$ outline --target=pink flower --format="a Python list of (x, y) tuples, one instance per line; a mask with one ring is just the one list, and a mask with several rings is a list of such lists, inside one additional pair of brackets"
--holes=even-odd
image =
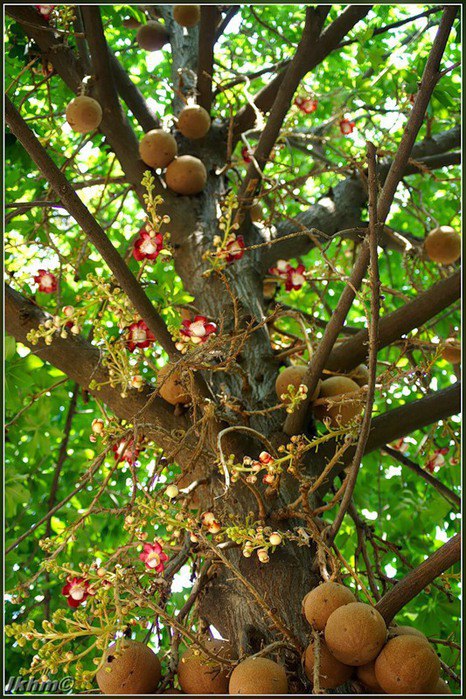
[(46, 21), (49, 21), (52, 12), (56, 5), (35, 5), (35, 7), (42, 16)]
[(407, 452), (409, 448), (409, 445), (405, 443), (403, 438), (400, 438), (395, 442), (390, 445), (392, 448), (403, 453)]
[(433, 456), (430, 458), (425, 467), (432, 475), (435, 470), (444, 466), (445, 462), (444, 455), (449, 452), (448, 448), (442, 448), (434, 451)]
[(168, 556), (163, 551), (159, 543), (155, 542), (154, 544), (144, 544), (143, 551), (139, 557), (145, 564), (146, 568), (149, 570), (154, 570), (159, 573), (164, 572), (164, 563), (168, 560)]
[(285, 282), (285, 288), (288, 292), (293, 289), (298, 290), (302, 287), (306, 280), (303, 274), (305, 270), (305, 266), (301, 264), (296, 269), (291, 267), (288, 271), (287, 276)]
[(268, 270), (269, 274), (274, 276), (278, 276), (286, 280), (289, 270), (292, 269), (291, 265), (287, 262), (283, 260), (278, 260), (276, 266), (272, 267)]
[(144, 259), (155, 260), (158, 256), (163, 247), (163, 236), (159, 233), (150, 233), (144, 226), (139, 232), (139, 236), (134, 244), (133, 251), (133, 256), (138, 262)]
[(128, 332), (126, 343), (126, 345), (130, 352), (134, 352), (136, 348), (144, 349), (150, 346), (155, 341), (155, 337), (149, 329), (144, 321), (140, 319), (140, 321), (133, 323), (127, 328)]
[(355, 125), (355, 123), (348, 120), (347, 118), (340, 120), (339, 124), (341, 133), (345, 135), (348, 135), (352, 133), (354, 129)]
[(308, 114), (312, 113), (316, 111), (318, 104), (318, 100), (309, 96), (305, 97), (299, 96), (295, 98), (294, 103), (303, 113)]
[(118, 444), (114, 444), (112, 448), (114, 452), (114, 456), (115, 460), (125, 461), (133, 466), (140, 453), (140, 449), (136, 446), (133, 446), (133, 441), (132, 439), (128, 442), (127, 438), (122, 438)]
[(249, 163), (252, 161), (252, 157), (254, 153), (254, 151), (248, 149), (247, 146), (244, 146), (241, 151), (241, 155), (245, 163)]
[(226, 261), (229, 265), (236, 260), (243, 258), (245, 245), (243, 236), (239, 235), (237, 236), (232, 236), (229, 241), (226, 245)]
[(73, 608), (77, 608), (82, 603), (86, 600), (89, 595), (94, 594), (89, 588), (89, 583), (84, 578), (72, 577), (68, 577), (66, 585), (62, 589), (62, 594), (67, 597), (68, 605)]
[(54, 293), (57, 289), (57, 281), (56, 276), (52, 273), (48, 271), (43, 269), (39, 269), (37, 274), (34, 278), (34, 282), (38, 284), (38, 291), (46, 293)]
[(260, 453), (259, 457), (259, 461), (263, 464), (269, 464), (273, 462), (274, 460), (272, 456), (271, 456), (268, 452), (264, 451)]
[(183, 320), (180, 332), (184, 337), (189, 339), (193, 344), (202, 344), (206, 342), (211, 334), (217, 333), (217, 325), (208, 321), (206, 317), (202, 316), (195, 316), (194, 320)]

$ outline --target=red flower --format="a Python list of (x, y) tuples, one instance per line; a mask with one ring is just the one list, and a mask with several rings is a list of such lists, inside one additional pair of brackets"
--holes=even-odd
[(271, 275), (280, 277), (286, 279), (287, 276), (290, 269), (292, 269), (290, 264), (283, 260), (278, 260), (275, 267), (271, 267), (268, 271)]
[(208, 321), (206, 317), (202, 316), (195, 316), (194, 320), (183, 320), (180, 332), (184, 337), (189, 338), (193, 344), (202, 344), (206, 342), (210, 335), (217, 332), (217, 325)]
[(143, 227), (139, 232), (139, 236), (134, 244), (133, 251), (133, 256), (138, 262), (144, 259), (155, 260), (158, 256), (163, 247), (163, 237), (161, 233), (152, 234)]
[(72, 577), (68, 577), (66, 585), (62, 589), (62, 594), (67, 597), (68, 605), (73, 608), (77, 608), (82, 603), (86, 600), (89, 595), (94, 594), (93, 592), (89, 590), (89, 583), (84, 578)]
[(140, 560), (144, 561), (146, 568), (150, 570), (154, 570), (159, 573), (164, 572), (164, 563), (168, 560), (168, 556), (163, 551), (159, 543), (155, 542), (154, 544), (144, 544), (143, 551), (139, 556)]
[(35, 7), (42, 16), (46, 21), (49, 21), (52, 12), (56, 5), (35, 5)]
[(132, 438), (127, 444), (127, 439), (123, 437), (118, 444), (114, 444), (112, 448), (114, 452), (114, 456), (115, 460), (125, 461), (133, 466), (140, 453), (140, 450), (137, 446), (133, 446), (133, 442)]
[(38, 284), (38, 291), (46, 293), (54, 293), (57, 289), (57, 280), (54, 274), (48, 271), (43, 269), (39, 269), (37, 274), (34, 278), (34, 282)]
[(264, 451), (259, 455), (259, 461), (264, 464), (268, 464), (273, 463), (274, 459), (268, 452)]
[(299, 96), (295, 98), (294, 103), (303, 113), (308, 114), (315, 112), (318, 106), (318, 102), (315, 98)]
[(241, 151), (241, 155), (245, 163), (249, 163), (252, 161), (252, 157), (255, 151), (249, 150), (247, 146), (244, 146)]
[(225, 249), (227, 254), (226, 257), (226, 261), (229, 265), (236, 260), (243, 258), (245, 245), (243, 236), (239, 235), (237, 236), (232, 236), (227, 244)]
[(355, 125), (355, 123), (350, 121), (349, 120), (345, 118), (346, 119), (342, 119), (339, 123), (341, 133), (345, 135), (348, 135), (352, 133), (354, 129)]
[(433, 456), (430, 458), (425, 467), (432, 475), (435, 470), (443, 466), (445, 463), (444, 455), (449, 452), (448, 448), (442, 448), (434, 451)]
[(155, 337), (149, 329), (144, 320), (139, 321), (131, 324), (128, 328), (128, 336), (126, 341), (126, 345), (130, 352), (134, 352), (135, 348), (145, 349), (151, 345), (155, 341)]
[(289, 268), (285, 283), (285, 288), (288, 292), (293, 289), (298, 290), (302, 287), (306, 280), (303, 274), (305, 267), (301, 264), (296, 269), (292, 268)]

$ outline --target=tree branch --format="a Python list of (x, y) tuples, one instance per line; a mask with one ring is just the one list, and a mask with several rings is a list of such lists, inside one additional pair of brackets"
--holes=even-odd
[(411, 460), (404, 454), (398, 450), (392, 448), (388, 445), (386, 445), (381, 449), (400, 463), (408, 468), (418, 476), (434, 487), (439, 493), (443, 497), (459, 511), (461, 508), (461, 499), (458, 495), (430, 473)]
[(146, 132), (160, 127), (160, 122), (158, 118), (155, 114), (149, 107), (144, 97), (129, 75), (113, 52), (109, 51), (110, 65), (118, 92), (121, 97), (143, 130)]
[(134, 275), (100, 226), (75, 192), (69, 182), (48, 155), (34, 134), (29, 128), (7, 96), (5, 97), (5, 116), (7, 124), (22, 144), (43, 175), (47, 180), (67, 209), (100, 253), (115, 276), (117, 282), (125, 292), (161, 345), (171, 357), (179, 357), (179, 353), (163, 320), (154, 308)]
[[(153, 395), (153, 390), (148, 385), (140, 392), (133, 390), (129, 391), (126, 397), (122, 398), (117, 388), (111, 388), (108, 383), (109, 379), (108, 373), (101, 363), (102, 358), (99, 350), (81, 337), (72, 335), (65, 339), (57, 335), (51, 345), (47, 345), (41, 340), (34, 347), (27, 339), (27, 334), (49, 318), (39, 307), (7, 285), (5, 299), (5, 317), (6, 331), (18, 341), (31, 349), (37, 356), (53, 365), (108, 406), (117, 417), (131, 422), (135, 421), (151, 425), (151, 430), (156, 433), (157, 443), (168, 451), (177, 443), (177, 438), (172, 436), (172, 432), (189, 429), (189, 423), (184, 416), (174, 416), (173, 411), (164, 400)], [(100, 390), (90, 390), (89, 385), (93, 380), (101, 386)]]
[(199, 39), (198, 62), (197, 78), (198, 104), (210, 113), (212, 104), (212, 88), (213, 74), (214, 46), (216, 39), (216, 29), (218, 24), (219, 14), (217, 6), (213, 5), (201, 5), (201, 16), (199, 32)]
[[(438, 282), (417, 297), (381, 319), (379, 327), (379, 349), (386, 347), (415, 328), (420, 328), (423, 324), (459, 299), (461, 291), (461, 274), (459, 270), (449, 277)], [(331, 371), (349, 371), (364, 361), (367, 356), (368, 330), (364, 329), (345, 340), (333, 349), (326, 364), (326, 368)]]
[(460, 400), (461, 388), (460, 381), (445, 389), (431, 393), (421, 399), (409, 402), (404, 405), (384, 413), (373, 420), (371, 431), (366, 448), (366, 453), (382, 448), (387, 444), (415, 431), (459, 413), (461, 408)]
[(461, 533), (453, 537), (416, 568), (411, 571), (400, 581), (395, 584), (380, 600), (375, 607), (383, 617), (387, 625), (392, 621), (396, 614), (418, 594), (441, 574), (461, 560)]
[[(364, 6), (348, 6), (321, 35), (317, 47), (310, 52), (306, 68), (303, 76), (322, 62), (338, 45), (343, 38), (353, 27), (361, 19), (370, 11), (371, 5)], [(287, 66), (264, 88), (258, 93), (254, 101), (255, 108), (265, 113), (269, 111), (274, 102), (279, 89), (287, 73)], [(254, 109), (251, 105), (247, 105), (237, 112), (234, 122), (234, 132), (236, 137), (254, 126), (256, 116)]]

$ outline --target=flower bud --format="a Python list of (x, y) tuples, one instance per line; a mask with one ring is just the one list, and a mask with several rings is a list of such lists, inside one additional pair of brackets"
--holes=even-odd
[(266, 549), (259, 549), (257, 552), (258, 557), (261, 563), (268, 563), (270, 559)]
[(173, 484), (171, 485), (170, 485), (166, 488), (165, 493), (169, 499), (176, 498), (179, 493), (179, 490), (177, 486)]
[(280, 545), (282, 542), (282, 538), (280, 534), (276, 532), (274, 532), (269, 536), (269, 541), (271, 545), (276, 546)]

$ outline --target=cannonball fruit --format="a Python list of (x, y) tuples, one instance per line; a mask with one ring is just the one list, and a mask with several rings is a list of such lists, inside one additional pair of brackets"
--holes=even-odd
[(374, 692), (380, 693), (384, 692), (379, 684), (375, 675), (375, 661), (371, 661), (371, 662), (365, 665), (357, 667), (357, 678), (364, 684), (366, 688)]
[(378, 611), (368, 604), (354, 602), (338, 607), (329, 617), (325, 629), (325, 641), (331, 653), (344, 664), (358, 666), (364, 665), (375, 659), (385, 643), (387, 632), (384, 620)]
[[(321, 641), (319, 647), (319, 683), (321, 688), (326, 689), (332, 689), (337, 687), (349, 680), (353, 672), (354, 668), (342, 663), (333, 656), (328, 649), (325, 643)], [(307, 648), (304, 655), (304, 667), (306, 675), (312, 683), (314, 679), (314, 660), (315, 662), (314, 641)]]
[(165, 27), (161, 23), (151, 20), (139, 27), (136, 36), (136, 40), (140, 48), (141, 48), (147, 51), (156, 51), (161, 49), (169, 40), (169, 35)]
[(360, 398), (355, 396), (345, 400), (344, 395), (348, 393), (354, 393), (360, 390), (359, 385), (351, 379), (345, 376), (333, 376), (323, 381), (320, 388), (319, 399), (324, 398), (332, 398), (333, 405), (324, 403), (320, 405), (315, 406), (314, 411), (315, 416), (319, 419), (330, 418), (330, 422), (333, 427), (343, 427), (353, 421), (361, 413), (361, 405)]
[(323, 631), (330, 616), (337, 608), (347, 604), (356, 602), (356, 599), (351, 590), (338, 583), (330, 581), (322, 583), (307, 594), (303, 600), (303, 612), (309, 624), (316, 630)]
[(207, 173), (203, 164), (198, 158), (188, 155), (184, 155), (174, 159), (168, 166), (165, 175), (168, 187), (178, 194), (188, 196), (197, 194), (203, 190), (207, 180)]
[(442, 352), (442, 357), (447, 361), (454, 365), (461, 363), (461, 347), (460, 342), (453, 338), (448, 338), (445, 342), (445, 346)]
[(210, 117), (207, 111), (202, 107), (198, 105), (193, 105), (191, 106), (187, 106), (179, 113), (177, 121), (177, 128), (181, 133), (185, 137), (192, 140), (203, 138), (209, 130), (211, 123)]
[(200, 21), (201, 13), (200, 5), (173, 5), (173, 15), (174, 19), (180, 26), (190, 28), (196, 25)]
[(172, 405), (182, 404), (185, 405), (191, 403), (191, 397), (182, 383), (179, 372), (171, 370), (173, 369), (171, 365), (167, 364), (159, 370), (158, 374), (157, 383), (159, 387), (159, 392), (162, 398)]
[(385, 692), (395, 694), (422, 694), (431, 691), (439, 680), (440, 662), (433, 648), (423, 639), (410, 634), (398, 636), (389, 640), (375, 661), (375, 673), (377, 681)]
[(389, 638), (404, 635), (412, 635), (424, 639), (428, 643), (427, 637), (420, 631), (414, 627), (401, 625), (402, 626), (394, 626), (389, 628)]
[(450, 688), (446, 682), (443, 679), (439, 678), (436, 684), (432, 690), (426, 693), (428, 694), (439, 695), (452, 694), (452, 692)]
[(259, 657), (257, 658), (249, 658), (242, 662), (233, 670), (229, 684), (229, 694), (243, 694), (247, 695), (256, 694), (262, 695), (275, 694), (288, 694), (288, 684), (286, 674), (283, 667), (270, 659)]
[(461, 237), (454, 229), (449, 226), (441, 226), (434, 229), (429, 233), (424, 242), (424, 248), (427, 255), (431, 260), (440, 264), (451, 264), (458, 260), (461, 254)]
[(351, 372), (350, 377), (355, 382), (360, 386), (364, 386), (368, 384), (369, 378), (369, 374), (368, 367), (364, 364), (360, 364)]
[(132, 29), (137, 29), (141, 26), (141, 22), (135, 18), (134, 17), (130, 17), (123, 20), (123, 25), (125, 28)]
[(109, 647), (104, 656), (104, 661), (103, 665), (96, 674), (97, 683), (101, 691), (105, 694), (129, 695), (134, 694), (146, 694), (155, 692), (161, 677), (161, 664), (154, 652), (144, 643), (125, 639)]
[[(193, 649), (188, 649), (181, 657), (177, 669), (178, 679), (183, 692), (190, 694), (224, 694), (228, 693), (229, 678), (229, 669), (205, 655), (197, 652)], [(231, 648), (226, 641), (211, 639), (204, 642), (207, 649), (220, 657), (231, 658)]]
[(176, 141), (172, 135), (160, 129), (153, 129), (146, 133), (141, 140), (139, 144), (139, 150), (140, 156), (145, 164), (153, 168), (164, 168), (172, 162), (177, 154), (177, 145)]
[(66, 109), (66, 118), (68, 123), (75, 132), (82, 133), (88, 133), (99, 127), (102, 120), (102, 110), (100, 105), (94, 98), (82, 95), (74, 98), (68, 105)]

